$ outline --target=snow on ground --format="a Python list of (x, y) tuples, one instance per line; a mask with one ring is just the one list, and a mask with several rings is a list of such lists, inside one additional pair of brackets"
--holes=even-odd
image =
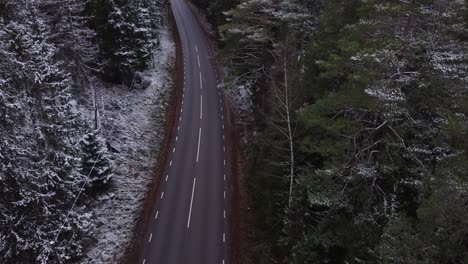
[[(104, 138), (112, 131), (108, 141), (111, 147), (111, 155), (114, 160), (113, 187), (106, 195), (101, 197), (93, 209), (93, 214), (98, 224), (95, 232), (97, 241), (91, 248), (82, 263), (115, 263), (120, 258), (133, 234), (135, 222), (142, 209), (142, 203), (145, 197), (147, 185), (150, 181), (157, 159), (160, 144), (164, 136), (164, 120), (165, 112), (173, 86), (171, 75), (174, 63), (175, 47), (166, 27), (160, 33), (161, 48), (154, 53), (154, 67), (143, 74), (151, 80), (151, 85), (145, 89), (132, 89), (122, 86), (100, 87), (97, 92), (100, 109), (100, 119)], [(92, 104), (89, 104), (89, 109), (83, 109), (83, 114), (92, 120)]]

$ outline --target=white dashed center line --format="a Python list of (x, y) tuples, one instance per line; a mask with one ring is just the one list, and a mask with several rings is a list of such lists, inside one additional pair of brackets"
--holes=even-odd
[(193, 201), (194, 194), (196, 182), (196, 178), (194, 178), (192, 192), (190, 206), (189, 212), (187, 225), (187, 229), (189, 228), (190, 224), (191, 216)]
[(202, 74), (200, 71), (200, 89), (203, 89), (203, 83), (202, 78)]
[(201, 98), (200, 105), (200, 119), (202, 119), (203, 105), (203, 98), (201, 94), (200, 96), (200, 100)]
[(198, 143), (197, 153), (196, 162), (198, 163), (199, 158), (199, 154), (201, 141), (201, 128), (199, 128), (199, 132)]

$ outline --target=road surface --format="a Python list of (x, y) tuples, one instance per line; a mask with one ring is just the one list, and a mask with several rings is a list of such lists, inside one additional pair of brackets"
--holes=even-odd
[(161, 183), (150, 225), (147, 232), (140, 262), (146, 264), (220, 264), (227, 263), (226, 236), (226, 167), (224, 135), (224, 123), (221, 92), (217, 87), (218, 78), (210, 60), (210, 50), (204, 34), (195, 17), (184, 0), (171, 0), (171, 6), (181, 38), (184, 64), (184, 83), (179, 122), (175, 132), (170, 155)]

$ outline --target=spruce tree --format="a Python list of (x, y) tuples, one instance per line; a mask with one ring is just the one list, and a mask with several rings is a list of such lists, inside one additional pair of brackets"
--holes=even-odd
[[(82, 238), (88, 230), (89, 222), (79, 217), (80, 207), (68, 214), (84, 178), (76, 170), (78, 150), (74, 141), (81, 123), (79, 116), (71, 103), (70, 95), (71, 79), (69, 74), (62, 70), (63, 64), (57, 60), (57, 48), (47, 39), (47, 26), (38, 14), (36, 3), (28, 1), (15, 1), (8, 3), (11, 9), (19, 11), (7, 19), (0, 19), (0, 82), (2, 88), (0, 94), (0, 135), (2, 139), (0, 146), (0, 186), (1, 190), (0, 203), (3, 225), (8, 227), (0, 230), (0, 236), (5, 243), (0, 247), (0, 263), (45, 263), (58, 257), (62, 260), (67, 260), (81, 256), (83, 252)], [(64, 230), (55, 242), (59, 227)]]
[(56, 45), (58, 49), (57, 54), (65, 63), (66, 68), (70, 70), (77, 81), (87, 81), (90, 74), (100, 70), (100, 64), (98, 60), (97, 49), (97, 45), (95, 44), (96, 32), (88, 26), (92, 18), (86, 14), (86, 4), (90, 1), (82, 0), (50, 0), (39, 2), (39, 9), (44, 16), (47, 24), (50, 29), (49, 40)]
[(152, 51), (157, 46), (156, 35), (156, 23), (151, 19), (155, 16), (150, 13), (154, 7), (147, 2), (142, 0), (130, 1), (108, 0), (100, 0), (95, 3), (94, 13), (95, 27), (99, 37), (101, 59), (104, 63), (104, 67), (103, 72), (106, 79), (115, 82), (122, 82), (130, 85), (135, 76), (135, 72), (144, 70), (150, 64)]
[(105, 188), (109, 186), (112, 176), (112, 168), (110, 159), (105, 145), (96, 130), (95, 132), (88, 133), (81, 141), (82, 150), (84, 156), (81, 161), (82, 166), (81, 168), (81, 172), (85, 177), (89, 177), (88, 179), (87, 188), (90, 192), (95, 193), (101, 191)]

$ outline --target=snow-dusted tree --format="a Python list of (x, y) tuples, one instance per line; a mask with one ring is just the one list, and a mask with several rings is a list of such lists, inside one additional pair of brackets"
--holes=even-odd
[(81, 144), (84, 156), (81, 160), (81, 172), (85, 177), (89, 177), (87, 180), (87, 189), (92, 194), (101, 191), (110, 185), (112, 174), (112, 167), (110, 158), (105, 145), (98, 132), (94, 130), (94, 132), (89, 133), (81, 140)]
[(147, 65), (151, 62), (152, 56), (152, 52), (157, 44), (155, 26), (154, 15), (150, 13), (155, 7), (150, 8), (149, 2), (142, 0), (133, 1), (113, 0), (100, 0), (95, 3), (95, 16), (96, 30), (99, 36), (101, 57), (105, 64), (104, 73), (107, 78), (113, 81), (123, 81), (129, 85), (134, 77), (135, 71), (144, 70)]
[(96, 32), (89, 27), (93, 17), (86, 15), (86, 6), (89, 1), (85, 0), (43, 0), (39, 2), (39, 9), (44, 14), (49, 30), (48, 38), (50, 42), (54, 44), (58, 49), (57, 55), (65, 62), (65, 65), (71, 72), (76, 81), (88, 81), (89, 75), (100, 70), (100, 63), (98, 62), (97, 45), (95, 44)]
[[(56, 61), (57, 48), (48, 42), (46, 25), (36, 11), (35, 1), (15, 1), (7, 3), (18, 12), (7, 22), (0, 18), (0, 126), (0, 133), (2, 140), (0, 144), (0, 186), (2, 194), (0, 198), (1, 218), (2, 223), (1, 236), (4, 242), (0, 248), (0, 263), (45, 263), (53, 259), (70, 260), (83, 254), (83, 242), (80, 238), (84, 236), (91, 226), (87, 215), (79, 208), (68, 214), (83, 178), (77, 170), (78, 152), (74, 142), (81, 122), (71, 102), (69, 89), (71, 84), (71, 76), (62, 70), (62, 64)], [(65, 230), (57, 237), (57, 228), (63, 225)]]

